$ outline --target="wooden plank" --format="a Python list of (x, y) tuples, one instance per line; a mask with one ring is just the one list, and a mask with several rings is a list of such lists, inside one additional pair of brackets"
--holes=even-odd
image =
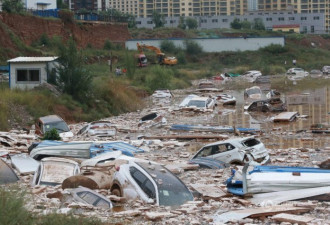
[(298, 112), (283, 112), (274, 117), (274, 122), (288, 122), (293, 121), (298, 114)]
[(308, 223), (314, 219), (315, 218), (310, 217), (294, 215), (292, 214), (283, 213), (276, 215), (272, 217), (273, 220), (281, 222), (286, 222), (302, 224), (304, 225)]

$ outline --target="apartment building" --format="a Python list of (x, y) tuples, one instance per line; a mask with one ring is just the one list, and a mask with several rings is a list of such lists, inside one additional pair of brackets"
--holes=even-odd
[(94, 11), (101, 10), (107, 10), (105, 9), (109, 8), (109, 0), (64, 0), (64, 3), (68, 4), (70, 10), (75, 11), (79, 10), (80, 9), (85, 9)]
[(258, 9), (264, 11), (277, 11), (290, 10), (294, 13), (324, 13), (325, 15), (325, 26), (327, 31), (329, 31), (330, 25), (330, 0), (259, 0)]

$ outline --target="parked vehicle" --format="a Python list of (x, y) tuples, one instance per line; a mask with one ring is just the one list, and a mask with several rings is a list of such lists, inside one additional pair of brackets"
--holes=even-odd
[(245, 89), (244, 93), (244, 97), (246, 98), (255, 99), (260, 99), (262, 96), (262, 92), (259, 86), (253, 86), (253, 87)]
[(213, 82), (206, 80), (202, 80), (204, 81), (200, 81), (198, 85), (199, 90), (200, 89), (209, 88), (215, 88), (215, 84)]
[(326, 75), (330, 74), (330, 66), (325, 66), (322, 68), (322, 72), (325, 76)]
[(78, 163), (72, 160), (64, 158), (50, 157), (49, 158), (45, 158), (40, 161), (40, 165), (35, 173), (33, 178), (32, 185), (47, 185), (54, 186), (62, 184), (63, 180), (67, 179), (66, 178), (80, 173), (80, 169)]
[(84, 187), (81, 187), (77, 188), (69, 190), (70, 193), (75, 201), (78, 202), (90, 205), (97, 207), (106, 209), (110, 209), (113, 208), (113, 205), (111, 201), (104, 196), (88, 188)]
[(60, 117), (56, 115), (48, 115), (50, 116), (40, 117), (38, 120), (35, 125), (36, 134), (38, 134), (42, 136), (48, 131), (49, 131), (54, 128), (57, 130), (61, 138), (64, 139), (73, 137), (73, 133), (70, 130), (66, 122)]
[(209, 109), (214, 109), (215, 107), (215, 100), (211, 98), (207, 97), (195, 97), (191, 99), (190, 99), (186, 107), (183, 108), (186, 110), (194, 110), (205, 111)]
[(0, 160), (0, 185), (4, 184), (13, 183), (17, 182), (19, 179), (15, 172), (14, 171), (6, 162), (1, 159)]
[(255, 82), (258, 77), (262, 76), (262, 73), (260, 71), (254, 70), (250, 70), (252, 71), (248, 71), (242, 74), (242, 75), (246, 80), (247, 78), (247, 81), (251, 83)]
[(205, 146), (196, 153), (192, 158), (193, 159), (201, 157), (207, 157), (215, 159), (221, 161), (225, 163), (234, 164), (239, 164), (241, 165), (245, 163), (264, 164), (268, 163), (270, 159), (268, 152), (263, 143), (257, 139), (253, 137), (248, 137), (244, 138), (240, 138), (230, 139), (209, 144)]
[(236, 98), (234, 96), (227, 94), (219, 94), (216, 96), (216, 100), (224, 105), (236, 105)]
[(86, 135), (100, 137), (104, 137), (115, 136), (117, 131), (116, 127), (110, 122), (108, 121), (97, 121), (89, 123), (85, 126), (80, 130), (79, 130), (77, 134), (80, 135)]
[(261, 166), (249, 167), (247, 164), (242, 171), (238, 170), (234, 170), (232, 175), (227, 181), (227, 190), (232, 193), (238, 195), (242, 195), (260, 193), (294, 190), (309, 188), (313, 188), (326, 186), (330, 186), (330, 170), (321, 169), (319, 168), (297, 167), (275, 166)]
[(301, 68), (290, 68), (287, 72), (288, 75), (299, 75), (304, 77), (309, 75), (309, 73), (303, 69)]
[(184, 204), (185, 202), (193, 200), (193, 197), (191, 193), (184, 183), (167, 169), (161, 165), (150, 163), (136, 162), (130, 161), (126, 164), (121, 164), (114, 176), (113, 184), (111, 188), (112, 194), (125, 197), (127, 199), (136, 199), (138, 198), (147, 203), (153, 203), (157, 205), (172, 206), (176, 206)]
[(198, 95), (192, 94), (190, 95), (189, 95), (183, 99), (179, 106), (180, 108), (185, 107), (186, 107), (190, 100), (196, 97), (200, 97)]
[(155, 90), (155, 91), (152, 95), (152, 97), (157, 98), (172, 98), (172, 93), (167, 89), (161, 89), (159, 90)]

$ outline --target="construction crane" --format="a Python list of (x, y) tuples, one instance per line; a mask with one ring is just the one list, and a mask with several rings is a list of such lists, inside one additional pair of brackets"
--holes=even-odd
[[(145, 56), (143, 52), (143, 49), (148, 49), (154, 51), (157, 55), (157, 59), (159, 64), (166, 65), (175, 65), (177, 64), (177, 60), (176, 57), (166, 57), (164, 53), (158, 48), (154, 46), (143, 44), (141, 44), (137, 43), (137, 48), (140, 53), (140, 55), (144, 55)], [(140, 61), (139, 64), (140, 66)]]

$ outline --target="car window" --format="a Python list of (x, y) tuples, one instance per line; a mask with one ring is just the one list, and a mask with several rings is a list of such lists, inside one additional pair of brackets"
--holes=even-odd
[(83, 191), (85, 192), (77, 192), (77, 194), (81, 199), (84, 195), (85, 197), (85, 194), (88, 192)]
[(86, 130), (88, 127), (88, 125), (87, 125), (81, 129), (78, 133), (79, 134), (83, 134)]
[(90, 204), (94, 204), (99, 198), (99, 197), (91, 193), (87, 192), (86, 193), (86, 194), (81, 197), (83, 200)]
[(208, 146), (210, 147), (205, 147), (200, 151), (196, 157), (206, 157), (212, 154), (212, 146)]
[(99, 198), (99, 200), (93, 204), (94, 206), (104, 208), (109, 208), (110, 206), (109, 202), (108, 202), (103, 199)]
[(258, 140), (253, 138), (254, 139), (250, 139), (243, 141), (243, 144), (248, 147), (252, 147), (259, 144), (261, 142), (259, 141)]
[(155, 187), (154, 186), (150, 180), (148, 179), (142, 187), (142, 190), (147, 194), (149, 198), (155, 199), (156, 197)]
[(228, 143), (224, 145), (226, 146), (226, 149), (228, 151), (235, 149), (235, 148), (232, 144)]
[(64, 121), (60, 121), (60, 122), (51, 123), (47, 124), (44, 124), (43, 129), (44, 134), (45, 132), (49, 131), (54, 128), (57, 130), (58, 130), (59, 133), (66, 132), (70, 131), (67, 125)]
[(149, 198), (155, 199), (156, 195), (155, 193), (155, 189), (151, 181), (140, 171), (134, 167), (130, 167), (130, 172), (133, 178), (137, 183), (140, 187), (146, 194)]

